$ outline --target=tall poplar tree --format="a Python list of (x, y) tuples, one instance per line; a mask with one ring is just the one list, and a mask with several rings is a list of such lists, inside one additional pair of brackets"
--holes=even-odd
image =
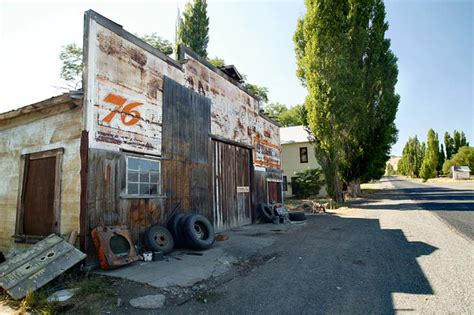
[(352, 185), (356, 194), (359, 190), (359, 182), (383, 176), (390, 147), (396, 140), (397, 131), (394, 124), (399, 99), (394, 90), (398, 73), (395, 56), (390, 50), (390, 41), (385, 38), (385, 32), (388, 28), (385, 18), (385, 8), (382, 0), (348, 1), (306, 0), (306, 15), (298, 20), (296, 32), (294, 36), (296, 57), (298, 66), (297, 75), (309, 91), (305, 104), (308, 114), (308, 124), (315, 138), (315, 152), (325, 174), (329, 194), (337, 200), (341, 200), (343, 183)]
[(446, 154), (446, 159), (449, 160), (454, 153), (454, 141), (453, 139), (448, 132), (445, 132), (444, 138), (444, 142)]
[(420, 171), (420, 176), (425, 180), (432, 178), (437, 176), (437, 170), (439, 162), (439, 142), (437, 133), (435, 133), (433, 129), (429, 129), (427, 139), (427, 145)]
[(207, 4), (206, 0), (192, 0), (186, 4), (184, 11), (178, 25), (177, 40), (177, 44), (183, 44), (191, 49), (202, 57), (207, 58), (207, 48), (209, 40), (209, 19), (207, 15)]

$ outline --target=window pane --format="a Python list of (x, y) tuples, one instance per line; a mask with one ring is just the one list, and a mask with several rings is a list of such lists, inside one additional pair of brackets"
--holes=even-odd
[(153, 195), (157, 195), (158, 193), (158, 185), (150, 185), (150, 194)]
[(128, 158), (128, 169), (137, 170), (138, 170), (139, 162), (139, 160), (134, 158)]
[(149, 170), (149, 161), (147, 160), (141, 160), (140, 163), (140, 170)]
[(150, 189), (148, 184), (140, 184), (140, 194), (143, 195), (149, 195), (150, 193)]
[(150, 161), (150, 170), (155, 171), (159, 171), (159, 162), (154, 161)]
[(129, 183), (128, 186), (128, 194), (138, 194), (138, 184)]
[(138, 182), (138, 171), (128, 171), (128, 181), (131, 182)]
[(148, 171), (142, 171), (141, 169), (140, 174), (140, 182), (143, 183), (148, 183), (149, 181), (149, 175)]
[(159, 181), (159, 173), (155, 172), (151, 172), (150, 175), (150, 182), (153, 183), (158, 183)]

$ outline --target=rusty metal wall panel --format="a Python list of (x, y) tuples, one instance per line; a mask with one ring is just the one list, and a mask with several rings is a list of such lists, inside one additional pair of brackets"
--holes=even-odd
[(251, 223), (251, 186), (250, 179), (251, 165), (250, 167), (251, 155), (250, 150), (245, 148), (213, 140), (213, 169), (212, 173), (214, 198), (213, 212), (214, 226), (217, 231), (222, 231), (234, 227)]
[(171, 210), (177, 203), (181, 201), (181, 210), (199, 212), (211, 219), (212, 209), (210, 186), (209, 144), (210, 120), (210, 100), (200, 95), (170, 79), (165, 76), (164, 83), (163, 106), (163, 118), (166, 123), (163, 127), (162, 157), (163, 187), (166, 197), (166, 209)]
[(55, 187), (56, 163), (56, 157), (50, 157), (46, 158), (30, 160), (27, 164), (28, 168), (25, 173), (26, 178), (25, 187), (23, 223), (23, 233), (26, 235), (31, 235), (46, 236), (54, 232), (55, 216), (54, 209)]

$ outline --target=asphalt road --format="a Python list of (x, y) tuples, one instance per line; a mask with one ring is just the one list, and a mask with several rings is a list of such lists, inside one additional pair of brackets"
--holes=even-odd
[(383, 209), (402, 210), (423, 209), (431, 211), (447, 223), (457, 231), (472, 240), (474, 239), (474, 183), (454, 183), (432, 184), (424, 184), (415, 182), (398, 177), (386, 178), (394, 187), (394, 189), (389, 189), (385, 192), (389, 194), (391, 199), (405, 201), (395, 205), (387, 205), (381, 208)]
[[(472, 207), (472, 191), (437, 188), (396, 179), (380, 183), (385, 188), (353, 204), (356, 208), (341, 210), (331, 214), (311, 216), (304, 227), (288, 235), (276, 235), (277, 245), (262, 250), (260, 255), (268, 258), (268, 262), (250, 267), (250, 271), (181, 306), (172, 306), (163, 311), (168, 314), (389, 314), (409, 312), (414, 313), (469, 313), (474, 309), (472, 289), (474, 285), (473, 242), (464, 235), (472, 237), (472, 216), (466, 215)], [(437, 219), (433, 212), (444, 220)], [(453, 228), (463, 233), (462, 237)]]

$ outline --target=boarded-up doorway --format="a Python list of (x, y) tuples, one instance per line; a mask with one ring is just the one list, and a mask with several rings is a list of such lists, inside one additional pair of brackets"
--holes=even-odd
[(62, 149), (58, 149), (24, 156), (24, 165), (22, 194), (17, 223), (17, 235), (36, 236), (47, 236), (53, 233), (59, 233), (59, 222), (60, 178), (61, 176), (60, 167), (62, 159)]
[(282, 201), (282, 191), (281, 182), (268, 181), (267, 183), (268, 187), (268, 202), (271, 204), (277, 203), (281, 203)]
[(251, 223), (251, 201), (250, 197), (251, 193), (250, 181), (251, 159), (251, 152), (249, 149), (215, 140), (213, 140), (213, 179), (214, 205), (213, 209), (214, 217), (214, 226), (217, 232), (234, 227)]

